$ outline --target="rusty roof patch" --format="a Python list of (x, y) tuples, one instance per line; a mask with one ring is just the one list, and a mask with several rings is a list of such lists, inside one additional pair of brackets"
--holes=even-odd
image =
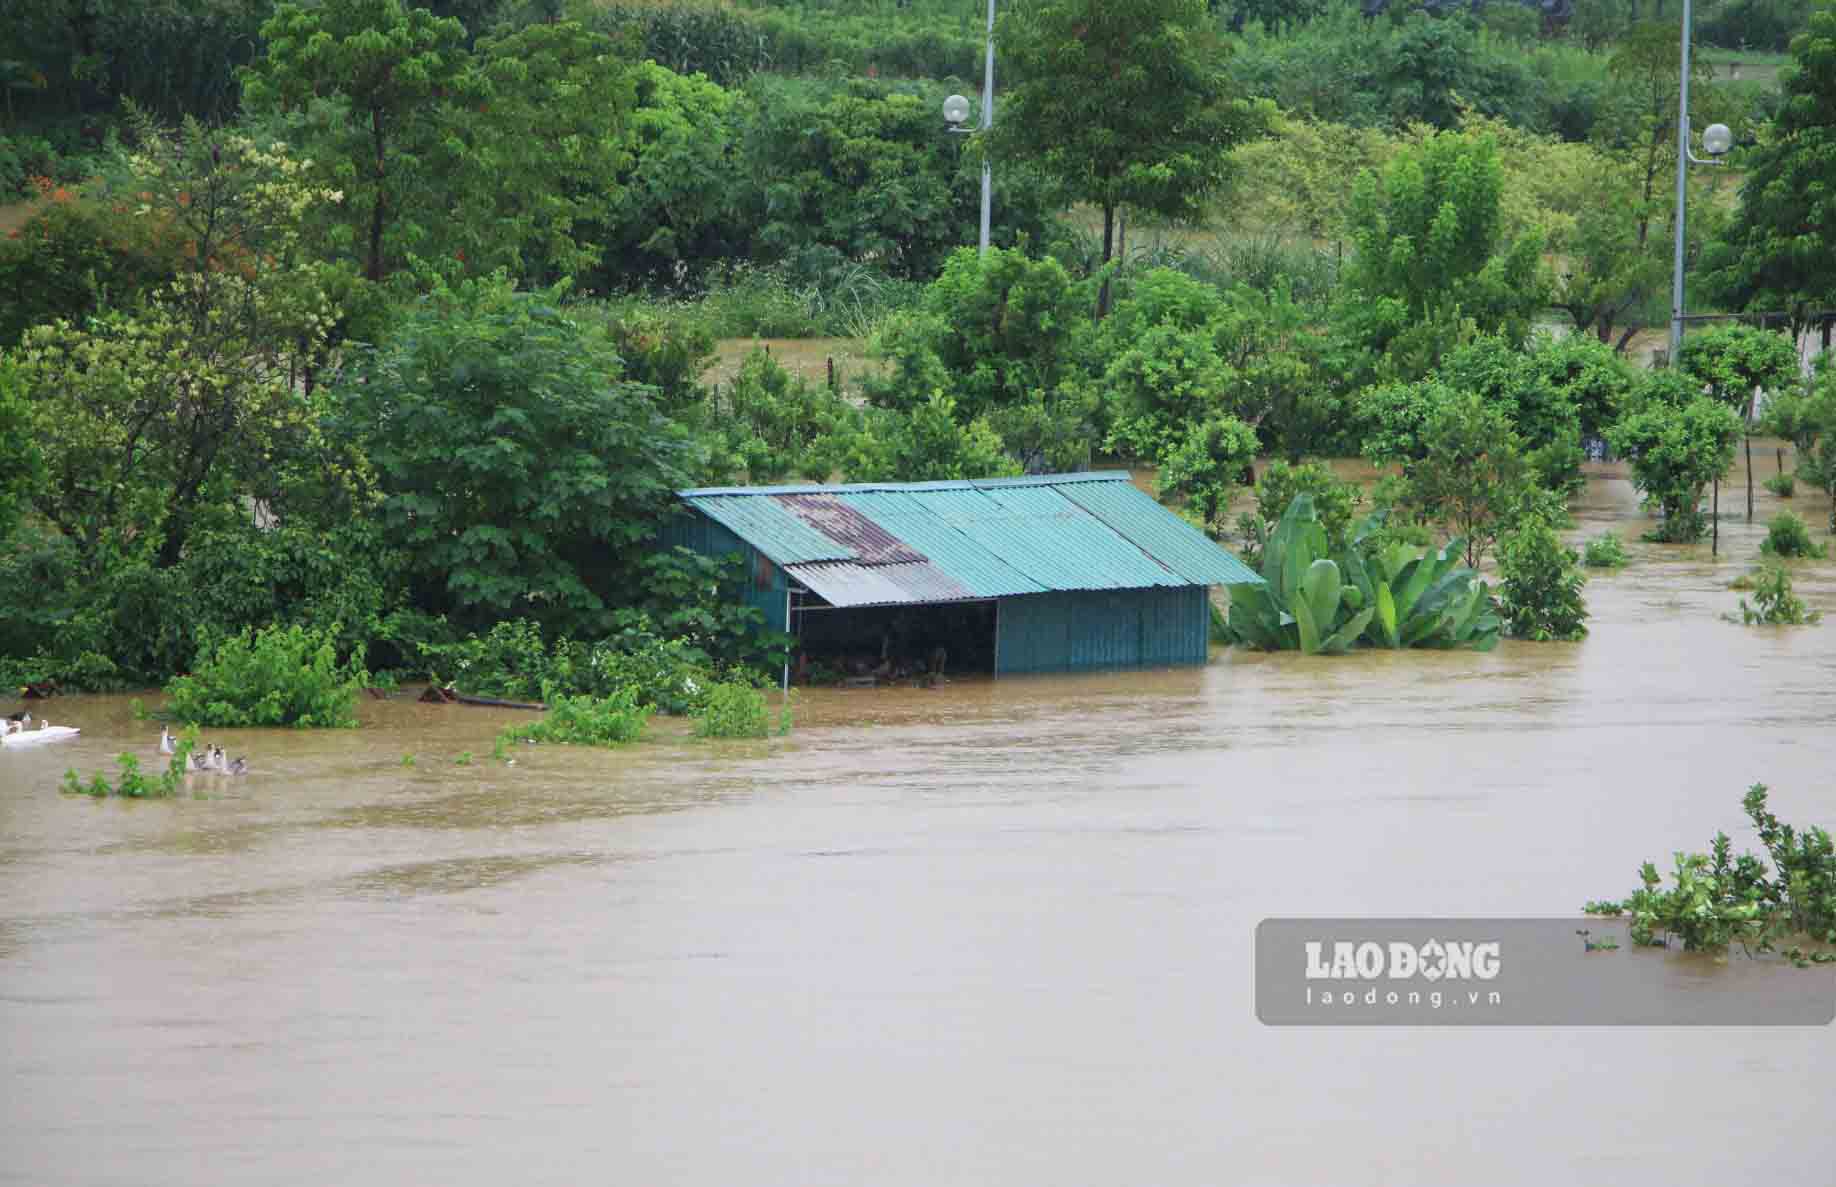
[(774, 495), (775, 500), (817, 531), (854, 553), (854, 560), (863, 565), (906, 564), (928, 559), (856, 508), (848, 505), (835, 495), (819, 494)]

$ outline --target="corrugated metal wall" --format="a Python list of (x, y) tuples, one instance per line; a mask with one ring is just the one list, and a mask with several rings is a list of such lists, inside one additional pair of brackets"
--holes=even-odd
[(1196, 587), (1050, 593), (1003, 598), (998, 605), (996, 674), (1059, 672), (1206, 662), (1209, 624), (1206, 588)]
[(737, 552), (744, 558), (747, 572), (753, 576), (747, 587), (746, 603), (762, 611), (767, 630), (786, 631), (788, 580), (784, 571), (726, 527), (698, 511), (689, 511), (674, 517), (659, 531), (655, 546), (660, 550), (681, 546), (706, 555), (718, 557)]

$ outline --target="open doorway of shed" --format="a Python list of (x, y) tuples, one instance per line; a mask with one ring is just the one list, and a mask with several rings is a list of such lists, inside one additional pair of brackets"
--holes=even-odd
[(997, 605), (993, 600), (892, 606), (836, 608), (807, 593), (808, 602), (792, 606), (792, 622), (797, 641), (796, 678), (799, 683), (825, 683), (899, 680), (931, 674), (949, 676), (994, 673)]

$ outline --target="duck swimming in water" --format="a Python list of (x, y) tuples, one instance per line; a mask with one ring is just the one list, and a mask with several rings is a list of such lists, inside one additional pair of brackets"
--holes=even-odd
[(159, 741), (159, 753), (163, 755), (170, 755), (175, 753), (175, 742), (168, 729), (163, 726)]
[(228, 774), (237, 775), (245, 774), (248, 769), (247, 759), (243, 757), (238, 757), (229, 764), (228, 769)]

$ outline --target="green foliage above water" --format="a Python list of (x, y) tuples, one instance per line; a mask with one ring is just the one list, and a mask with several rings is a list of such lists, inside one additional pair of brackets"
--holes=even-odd
[(1630, 934), (1635, 944), (1665, 947), (1675, 935), (1686, 951), (1724, 952), (1736, 942), (1749, 952), (1773, 950), (1776, 942), (1795, 933), (1825, 943), (1836, 943), (1836, 850), (1827, 831), (1816, 826), (1801, 831), (1783, 823), (1767, 808), (1768, 788), (1756, 783), (1743, 799), (1743, 807), (1773, 864), (1748, 853), (1734, 858), (1727, 834), (1717, 833), (1708, 853), (1675, 853), (1670, 888), (1666, 888), (1654, 862), (1644, 862), (1639, 872), (1641, 886), (1622, 902), (1592, 902), (1585, 908), (1590, 914), (1630, 915)]
[(60, 788), (66, 793), (87, 795), (93, 798), (172, 798), (178, 795), (190, 770), (190, 757), (198, 745), (198, 731), (196, 725), (186, 725), (176, 740), (173, 754), (164, 773), (150, 777), (140, 772), (138, 757), (126, 751), (118, 756), (119, 776), (112, 782), (99, 772), (85, 784), (74, 769), (67, 769)]
[(1752, 580), (1753, 604), (1749, 605), (1745, 598), (1740, 599), (1739, 608), (1742, 622), (1746, 625), (1813, 625), (1820, 621), (1822, 613), (1810, 609), (1802, 598), (1794, 592), (1789, 570), (1776, 561), (1761, 567)]
[(1624, 566), (1629, 560), (1623, 541), (1617, 534), (1608, 531), (1586, 542), (1583, 551), (1583, 564), (1591, 568), (1618, 568)]
[(215, 726), (290, 726), (300, 728), (356, 727), (355, 705), (357, 695), (369, 678), (357, 659), (342, 665), (328, 633), (275, 625), (255, 632), (252, 637), (237, 634), (208, 647), (191, 674), (178, 677), (165, 687), (171, 713), (181, 722)]
[(1630, 458), (1635, 485), (1663, 516), (1655, 538), (1667, 542), (1692, 542), (1706, 531), (1706, 519), (1697, 508), (1704, 488), (1728, 469), (1742, 434), (1742, 420), (1732, 408), (1705, 396), (1696, 396), (1679, 406), (1652, 397), (1645, 400), (1643, 407), (1622, 419), (1606, 435), (1615, 451)]
[(1229, 629), (1235, 641), (1263, 650), (1299, 650), (1307, 654), (1340, 654), (1355, 646), (1489, 649), (1496, 645), (1501, 623), (1485, 583), (1460, 561), (1462, 544), (1456, 538), (1437, 552), (1426, 552), (1400, 542), (1384, 544), (1374, 532), (1360, 531), (1336, 559), (1327, 556), (1328, 539), (1306, 494), (1296, 496), (1267, 540), (1262, 557), (1263, 584), (1244, 583), (1230, 586)]
[(503, 730), (499, 735), (498, 750), (500, 756), (506, 743), (520, 741), (606, 747), (623, 745), (639, 739), (652, 711), (643, 703), (636, 688), (628, 686), (602, 697), (557, 695), (550, 698), (548, 711), (537, 721)]
[(763, 738), (769, 735), (771, 728), (765, 692), (757, 688), (740, 683), (720, 683), (711, 689), (704, 707), (696, 716), (695, 732), (698, 736), (712, 738)]
[(1501, 606), (1506, 631), (1514, 637), (1538, 641), (1582, 639), (1588, 633), (1584, 622), (1589, 615), (1581, 592), (1586, 578), (1578, 571), (1576, 552), (1562, 544), (1555, 532), (1542, 517), (1529, 516), (1500, 542)]
[(1821, 558), (1827, 556), (1828, 550), (1826, 546), (1816, 543), (1811, 537), (1808, 526), (1802, 518), (1788, 510), (1781, 511), (1769, 521), (1767, 537), (1761, 542), (1761, 551), (1768, 555), (1790, 558)]

